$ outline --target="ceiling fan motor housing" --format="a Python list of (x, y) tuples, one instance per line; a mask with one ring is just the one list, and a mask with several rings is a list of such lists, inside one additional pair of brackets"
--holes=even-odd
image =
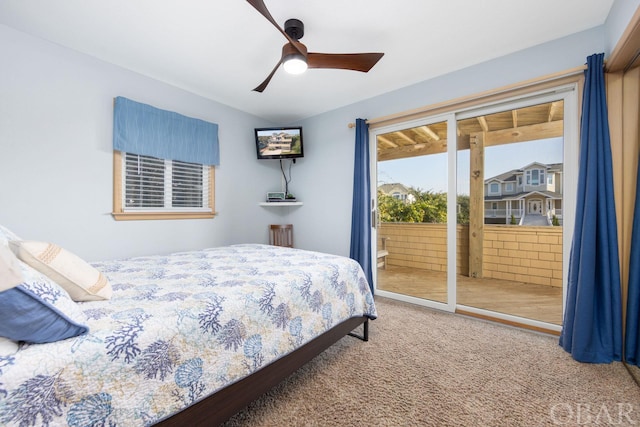
[(297, 19), (293, 18), (289, 19), (285, 22), (284, 29), (285, 33), (289, 36), (296, 41), (303, 37), (304, 33), (304, 26), (303, 22)]

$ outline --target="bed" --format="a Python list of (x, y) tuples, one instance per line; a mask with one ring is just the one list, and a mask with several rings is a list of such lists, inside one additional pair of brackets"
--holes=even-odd
[[(360, 266), (351, 259), (322, 253), (256, 244), (245, 244), (160, 256), (139, 257), (90, 264), (108, 282), (110, 298), (77, 302), (68, 300), (59, 308), (80, 329), (74, 337), (38, 344), (10, 341), (16, 347), (0, 352), (0, 424), (10, 426), (61, 425), (77, 426), (218, 425), (339, 339), (362, 328), (361, 338), (366, 340), (368, 321), (377, 317), (373, 296)], [(46, 275), (20, 261), (26, 282), (35, 282), (48, 289), (58, 284)]]

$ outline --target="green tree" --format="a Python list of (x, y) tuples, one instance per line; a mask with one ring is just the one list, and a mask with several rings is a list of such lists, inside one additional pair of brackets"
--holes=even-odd
[[(415, 200), (411, 202), (397, 199), (378, 191), (378, 207), (381, 222), (433, 223), (446, 223), (447, 219), (447, 196), (445, 192), (424, 191), (410, 186), (409, 193)], [(459, 223), (468, 223), (469, 211), (469, 196), (458, 196), (457, 200), (458, 206), (458, 210), (457, 215)]]
[(469, 215), (470, 205), (470, 200), (469, 195), (457, 195), (457, 224), (469, 224), (469, 220), (470, 214)]
[(397, 199), (378, 191), (378, 207), (381, 222), (409, 222), (413, 223), (417, 222), (421, 222), (421, 214), (412, 203), (407, 203), (404, 201)]

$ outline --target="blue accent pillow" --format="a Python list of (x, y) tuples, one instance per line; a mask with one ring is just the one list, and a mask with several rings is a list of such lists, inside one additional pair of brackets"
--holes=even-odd
[(31, 343), (42, 343), (53, 342), (80, 335), (85, 334), (90, 330), (83, 324), (86, 319), (81, 310), (64, 289), (40, 273), (20, 262), (25, 282), (13, 288), (0, 292), (0, 336), (16, 341), (23, 341)]

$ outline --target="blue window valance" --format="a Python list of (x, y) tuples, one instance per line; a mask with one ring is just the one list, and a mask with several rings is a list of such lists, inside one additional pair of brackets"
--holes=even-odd
[(146, 104), (139, 103), (123, 97), (116, 97), (114, 111), (113, 144), (114, 150), (149, 156), (158, 158), (210, 165), (219, 165), (218, 125), (198, 119), (192, 118), (173, 112), (156, 108)]

